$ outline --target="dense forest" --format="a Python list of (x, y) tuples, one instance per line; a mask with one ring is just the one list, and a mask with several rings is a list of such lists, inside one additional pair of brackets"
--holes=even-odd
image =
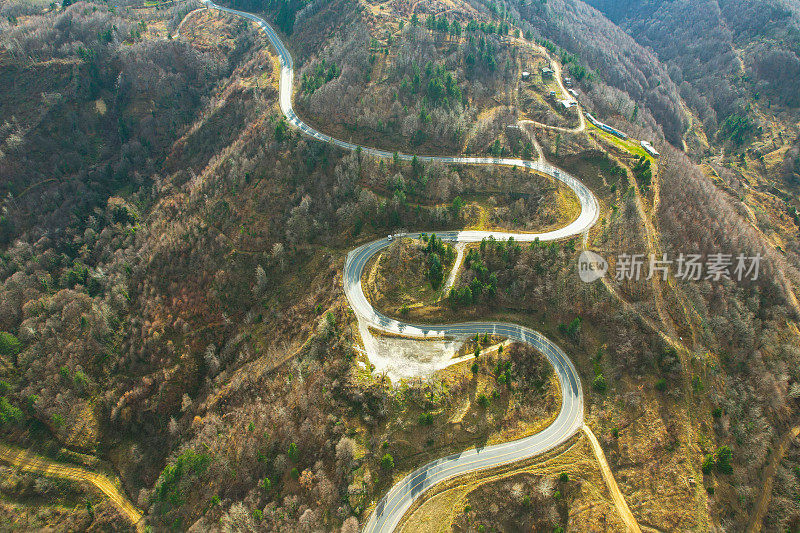
[[(496, 438), (547, 414), (550, 375), (534, 352), (517, 345), (430, 379), (394, 384), (371, 370), (358, 349), (360, 335), (342, 290), (342, 265), (352, 247), (397, 231), (500, 227), (529, 232), (560, 223), (575, 199), (539, 176), (508, 169), (380, 160), (313, 141), (288, 126), (277, 105), (277, 64), (264, 36), (239, 18), (203, 11), (184, 19), (197, 2), (160, 5), (13, 1), (0, 3), (0, 437), (4, 443), (116, 473), (126, 494), (154, 529), (356, 531), (397, 476), (431, 459)], [(800, 134), (797, 130), (800, 59), (797, 3), (747, 0), (462, 2), (389, 2), (383, 6), (351, 0), (235, 0), (231, 6), (263, 14), (276, 25), (295, 56), (297, 112), (324, 132), (394, 150), (536, 157), (536, 152), (585, 181), (602, 203), (600, 220), (585, 240), (526, 244), (488, 240), (468, 249), (453, 286), (428, 308), (405, 309), (414, 319), (433, 309), (437, 320), (515, 319), (549, 335), (573, 358), (586, 391), (586, 421), (595, 428), (628, 503), (641, 523), (680, 531), (706, 525), (740, 531), (756, 515), (766, 530), (792, 530), (800, 520), (800, 454), (789, 430), (797, 426), (800, 390), (796, 287), (800, 284)], [(480, 487), (455, 512), (451, 529), (469, 531), (479, 523), (609, 530), (590, 468), (578, 461), (572, 474), (530, 473)], [(743, 253), (763, 257), (759, 280), (582, 283), (574, 266), (584, 245), (611, 255), (627, 251), (675, 254)], [(551, 56), (574, 81), (581, 106), (615, 127), (659, 146), (660, 160), (590, 129), (576, 133), (519, 127), (519, 81), (527, 51)], [(113, 529), (125, 522), (112, 506), (79, 482), (61, 484), (3, 468), (0, 517), (19, 514), (28, 528)], [(457, 252), (440, 240), (430, 239), (389, 256), (407, 283), (441, 291)], [(768, 477), (771, 489), (763, 514), (755, 515)], [(477, 339), (466, 348), (478, 352), (492, 343)], [(58, 507), (81, 507), (72, 517), (58, 513)]]
[[(688, 105), (697, 113), (708, 131), (726, 133), (725, 123), (748, 114), (749, 101), (762, 99), (774, 104), (796, 108), (800, 102), (800, 13), (796, 4), (780, 0), (766, 1), (722, 1), (694, 2), (682, 1), (610, 2), (602, 0), (589, 0), (592, 4), (625, 30), (642, 45), (653, 49), (667, 68), (670, 76)], [(742, 139), (733, 138), (740, 145)]]

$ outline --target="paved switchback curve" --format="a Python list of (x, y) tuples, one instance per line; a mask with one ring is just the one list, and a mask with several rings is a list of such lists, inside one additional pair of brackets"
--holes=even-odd
[[(346, 260), (343, 277), (345, 295), (359, 318), (378, 330), (426, 338), (447, 337), (464, 338), (486, 333), (528, 343), (547, 357), (557, 374), (562, 392), (561, 410), (555, 421), (539, 433), (514, 441), (472, 449), (437, 459), (415, 470), (400, 481), (378, 502), (364, 529), (369, 532), (392, 532), (412, 504), (434, 485), (452, 477), (495, 467), (535, 456), (553, 448), (575, 434), (583, 426), (583, 395), (579, 377), (572, 362), (558, 346), (537, 331), (515, 324), (495, 322), (477, 322), (435, 325), (409, 324), (388, 317), (373, 308), (363, 293), (361, 279), (364, 267), (370, 257), (392, 244), (388, 237), (363, 245), (351, 251)], [(498, 240), (511, 238), (522, 242), (556, 240), (578, 235), (587, 231), (597, 220), (599, 207), (595, 196), (581, 181), (544, 161), (533, 161), (511, 158), (418, 155), (418, 161), (470, 165), (501, 165), (538, 171), (562, 182), (576, 194), (582, 208), (579, 216), (564, 227), (543, 233), (522, 233), (479, 231), (455, 231), (438, 233), (445, 241), (475, 243), (491, 236)], [(279, 86), (280, 107), (288, 122), (309, 137), (350, 150), (361, 149), (362, 153), (383, 158), (393, 158), (393, 152), (358, 145), (337, 139), (318, 131), (301, 120), (292, 108), (293, 62), (291, 55), (273, 29), (265, 20), (253, 14), (220, 6), (209, 0), (202, 0), (207, 7), (246, 18), (256, 23), (266, 34), (279, 56), (281, 67)], [(400, 160), (410, 161), (415, 155), (398, 153)], [(406, 237), (418, 237), (420, 233), (409, 233)]]

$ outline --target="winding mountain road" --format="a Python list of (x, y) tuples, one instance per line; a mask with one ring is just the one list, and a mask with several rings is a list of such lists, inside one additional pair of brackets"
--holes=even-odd
[[(583, 427), (583, 395), (580, 380), (574, 365), (559, 347), (537, 331), (519, 325), (495, 322), (477, 322), (435, 325), (408, 324), (388, 317), (373, 308), (363, 293), (361, 279), (364, 267), (372, 256), (392, 243), (388, 237), (362, 245), (349, 253), (344, 268), (343, 279), (345, 294), (357, 317), (378, 330), (423, 338), (451, 337), (464, 338), (486, 333), (527, 343), (545, 355), (553, 366), (558, 377), (562, 393), (562, 403), (560, 413), (551, 425), (535, 435), (501, 444), (472, 449), (435, 460), (415, 470), (400, 481), (378, 503), (364, 529), (369, 532), (392, 532), (413, 503), (434, 485), (449, 478), (529, 458), (551, 449), (567, 440)], [(556, 240), (582, 234), (592, 227), (598, 218), (599, 206), (594, 194), (579, 180), (546, 162), (509, 158), (416, 155), (418, 161), (470, 165), (501, 165), (537, 171), (562, 182), (576, 194), (582, 208), (579, 216), (564, 227), (543, 233), (521, 233), (478, 231), (457, 231), (437, 233), (444, 241), (465, 243), (476, 243), (490, 236), (500, 240), (512, 239), (523, 242)], [(271, 26), (261, 18), (253, 14), (220, 6), (209, 0), (202, 0), (206, 7), (246, 18), (254, 22), (263, 30), (278, 53), (281, 65), (279, 88), (280, 107), (288, 122), (311, 138), (350, 150), (361, 149), (362, 153), (383, 158), (392, 158), (395, 154), (384, 150), (361, 146), (337, 139), (318, 131), (301, 120), (292, 108), (293, 62), (291, 55)], [(399, 153), (398, 157), (406, 162), (415, 155)], [(418, 237), (420, 233), (408, 233), (407, 237)]]
[[(372, 307), (364, 295), (361, 284), (361, 275), (365, 265), (373, 255), (392, 243), (385, 238), (364, 245), (350, 252), (345, 263), (344, 280), (346, 296), (356, 314), (377, 329), (409, 336), (434, 338), (443, 336), (466, 339), (475, 335), (487, 333), (527, 343), (545, 355), (555, 369), (562, 393), (562, 402), (559, 414), (552, 424), (540, 432), (525, 438), (496, 445), (472, 449), (435, 460), (417, 469), (395, 484), (386, 496), (380, 500), (365, 527), (366, 532), (393, 531), (414, 501), (433, 485), (455, 476), (486, 469), (535, 456), (553, 448), (580, 430), (583, 424), (583, 396), (579, 377), (571, 361), (559, 347), (537, 331), (519, 325), (495, 322), (477, 322), (435, 325), (412, 325), (387, 317)], [(444, 241), (479, 242), (485, 236), (494, 235), (496, 239), (501, 233), (461, 231), (437, 233)], [(532, 240), (529, 234), (516, 234), (515, 240)], [(404, 235), (413, 238), (420, 236), (415, 233)]]

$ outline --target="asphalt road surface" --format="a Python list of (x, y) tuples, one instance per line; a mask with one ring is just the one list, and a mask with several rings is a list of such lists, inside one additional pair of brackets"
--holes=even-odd
[[(355, 312), (377, 329), (409, 336), (427, 338), (447, 337), (463, 339), (486, 333), (528, 343), (547, 357), (557, 374), (562, 392), (562, 405), (558, 416), (552, 424), (540, 432), (525, 438), (501, 444), (472, 449), (435, 460), (415, 470), (394, 486), (378, 503), (365, 528), (369, 532), (392, 532), (404, 514), (418, 497), (435, 484), (458, 475), (494, 467), (540, 454), (565, 441), (581, 428), (583, 421), (583, 395), (579, 377), (571, 361), (559, 347), (537, 331), (515, 324), (492, 322), (477, 322), (435, 325), (408, 324), (385, 316), (371, 306), (362, 291), (361, 280), (364, 267), (372, 256), (390, 245), (392, 241), (385, 237), (362, 246), (348, 253), (343, 277), (347, 298)], [(444, 241), (479, 242), (484, 237), (507, 238), (505, 233), (463, 231), (437, 233)], [(531, 241), (537, 238), (559, 238), (549, 234), (517, 234), (512, 237), (518, 241)], [(403, 235), (415, 239), (419, 233)]]
[[(562, 392), (562, 403), (560, 413), (552, 424), (535, 435), (501, 444), (472, 449), (437, 459), (415, 470), (400, 481), (378, 502), (364, 529), (369, 532), (392, 532), (413, 503), (434, 485), (452, 477), (490, 468), (535, 456), (553, 448), (579, 431), (583, 424), (583, 395), (579, 377), (571, 361), (558, 346), (535, 330), (509, 323), (481, 322), (435, 325), (407, 324), (385, 316), (371, 306), (364, 295), (361, 284), (363, 270), (370, 257), (391, 244), (388, 237), (358, 247), (347, 255), (343, 277), (345, 293), (354, 312), (373, 327), (383, 331), (419, 337), (439, 337), (466, 338), (486, 333), (528, 343), (547, 357), (557, 374)], [(453, 156), (416, 156), (419, 161), (471, 165), (501, 165), (534, 170), (552, 177), (567, 185), (579, 199), (581, 211), (578, 217), (564, 227), (543, 233), (519, 233), (480, 231), (458, 231), (437, 233), (444, 241), (474, 243), (491, 236), (498, 240), (513, 239), (523, 242), (556, 240), (583, 234), (596, 222), (599, 211), (598, 202), (592, 193), (580, 180), (545, 162), (506, 158)], [(250, 19), (264, 31), (277, 52), (281, 63), (279, 90), (280, 108), (290, 124), (312, 138), (350, 150), (361, 149), (362, 153), (383, 158), (395, 157), (392, 152), (357, 145), (328, 136), (305, 123), (296, 115), (292, 107), (293, 63), (291, 55), (271, 26), (261, 18), (253, 14), (216, 5), (210, 0), (202, 0), (207, 7)], [(398, 158), (407, 161), (413, 158), (413, 154), (398, 153)], [(403, 236), (418, 237), (419, 232)]]

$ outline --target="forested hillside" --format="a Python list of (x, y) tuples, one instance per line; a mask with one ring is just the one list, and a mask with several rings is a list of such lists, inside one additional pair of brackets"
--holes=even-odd
[[(455, 452), (530, 435), (555, 416), (561, 392), (546, 361), (530, 349), (488, 335), (469, 339), (453, 354), (465, 361), (430, 376), (393, 382), (371, 362), (342, 288), (344, 259), (354, 247), (393, 232), (465, 229), (537, 232), (565, 225), (579, 211), (575, 195), (556, 180), (519, 169), (380, 159), (315, 141), (289, 126), (277, 103), (280, 68), (266, 36), (241, 18), (198, 8), (196, 1), (123, 5), (15, 0), (0, 3), (0, 433), (2, 442), (118, 477), (122, 491), (154, 530), (358, 531), (394, 482), (417, 466)], [(295, 109), (308, 123), (329, 135), (395, 152), (544, 159), (581, 179), (599, 200), (599, 220), (584, 238), (525, 245), (488, 240), (460, 251), (437, 239), (399, 240), (365, 269), (368, 298), (382, 312), (417, 321), (509, 320), (541, 331), (563, 348), (577, 368), (585, 395), (585, 421), (596, 432), (621, 490), (640, 525), (660, 530), (790, 530), (800, 524), (799, 423), (800, 151), (800, 39), (797, 3), (788, 0), (498, 1), (233, 0), (229, 6), (261, 14), (274, 24), (295, 59)], [(434, 517), (445, 530), (470, 531), (519, 524), (550, 529), (615, 531), (621, 524), (590, 449), (578, 435), (565, 448), (511, 476), (465, 487), (464, 497)], [(8, 468), (0, 485), (0, 519), (28, 529), (127, 529), (126, 519), (97, 489), (78, 481), (57, 481)], [(720, 252), (762, 257), (758, 280), (612, 279), (617, 253), (712, 255)], [(574, 266), (583, 247), (611, 258), (610, 276), (591, 285), (579, 281)], [(625, 141), (584, 122), (584, 110), (630, 135)], [(572, 81), (574, 94), (540, 72), (554, 66)], [(550, 92), (579, 100), (581, 109), (563, 107)], [(638, 140), (650, 140), (662, 154), (657, 159), (644, 152)], [(455, 264), (452, 288), (442, 287)]]
[(158, 170), (170, 143), (195, 119), (202, 100), (216, 81), (229, 72), (228, 57), (221, 54), (203, 53), (182, 42), (147, 38), (147, 22), (127, 20), (101, 6), (81, 4), (46, 17), (38, 17), (3, 28), (1, 57), (4, 94), (0, 107), (3, 164), (0, 168), (0, 188), (5, 210), (4, 244), (31, 230), (62, 229), (77, 217), (84, 218), (96, 207), (104, 206), (109, 196), (122, 189), (137, 194)]
[(653, 49), (668, 69), (670, 76), (688, 105), (698, 116), (709, 133), (731, 134), (736, 120), (754, 120), (748, 113), (752, 102), (796, 109), (800, 101), (800, 6), (791, 0), (748, 1), (742, 0), (620, 2), (600, 0), (588, 0), (642, 45)]

